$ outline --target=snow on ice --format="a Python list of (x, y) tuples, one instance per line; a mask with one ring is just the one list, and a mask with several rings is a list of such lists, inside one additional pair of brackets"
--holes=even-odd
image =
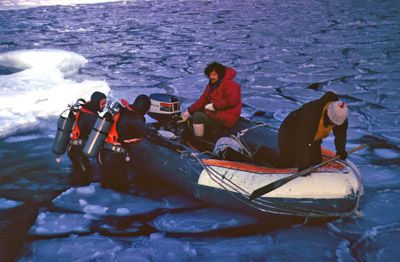
[(21, 132), (33, 130), (40, 124), (40, 118), (48, 118), (57, 116), (70, 104), (74, 103), (78, 97), (89, 101), (91, 95), (94, 91), (98, 91), (108, 94), (110, 89), (107, 83), (102, 81), (85, 80), (81, 82), (77, 82), (68, 78), (75, 74), (87, 61), (85, 58), (75, 53), (62, 50), (48, 49), (34, 49), (14, 51), (0, 54), (0, 66), (13, 69), (19, 72), (7, 75), (0, 75), (0, 139)]

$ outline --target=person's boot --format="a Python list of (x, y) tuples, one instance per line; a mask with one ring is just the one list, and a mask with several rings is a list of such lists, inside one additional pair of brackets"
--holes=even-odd
[(208, 151), (212, 152), (213, 148), (214, 148), (215, 144), (207, 140), (205, 134), (206, 136), (204, 124), (193, 124), (194, 135), (194, 139), (193, 143), (198, 150), (203, 151)]
[(204, 124), (193, 124), (194, 134), (197, 137), (202, 138), (204, 135)]

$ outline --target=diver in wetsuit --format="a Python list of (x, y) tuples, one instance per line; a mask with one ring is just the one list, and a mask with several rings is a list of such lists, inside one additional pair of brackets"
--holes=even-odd
[(101, 184), (103, 188), (110, 188), (116, 191), (127, 193), (129, 190), (128, 163), (131, 157), (135, 157), (130, 155), (131, 148), (139, 144), (144, 137), (158, 144), (176, 149), (185, 149), (181, 146), (172, 144), (168, 141), (164, 140), (158, 136), (157, 130), (147, 128), (145, 124), (146, 121), (144, 116), (150, 108), (151, 103), (150, 98), (146, 95), (139, 95), (135, 100), (133, 104), (129, 104), (126, 100), (120, 100), (124, 107), (121, 107), (119, 113), (112, 118), (114, 122), (102, 148), (98, 156), (98, 160), (100, 168)]
[(76, 114), (76, 118), (74, 127), (72, 131), (72, 135), (68, 149), (68, 155), (74, 167), (74, 170), (71, 174), (71, 184), (74, 186), (84, 186), (89, 184), (91, 179), (91, 172), (92, 172), (89, 158), (83, 155), (82, 150), (85, 143), (95, 123), (99, 113), (105, 108), (107, 100), (106, 95), (97, 91), (91, 95), (90, 101), (84, 104)]

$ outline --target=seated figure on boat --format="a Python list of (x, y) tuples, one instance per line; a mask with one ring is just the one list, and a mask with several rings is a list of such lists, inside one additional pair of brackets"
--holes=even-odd
[(340, 155), (343, 161), (348, 157), (345, 149), (347, 136), (348, 120), (347, 121), (348, 111), (346, 104), (339, 100), (337, 95), (333, 92), (329, 91), (319, 99), (310, 102), (303, 105), (303, 106), (292, 112), (285, 118), (280, 127), (278, 135), (279, 155), (279, 163), (281, 167), (294, 167), (296, 163), (299, 171), (322, 162), (321, 145), (323, 139), (329, 136), (332, 130), (335, 137), (334, 141), (337, 155)]
[(236, 74), (236, 70), (215, 62), (213, 62), (205, 67), (204, 74), (210, 79), (203, 93), (198, 100), (194, 103), (181, 115), (182, 119), (180, 123), (185, 122), (191, 115), (193, 119), (193, 131), (195, 136), (201, 138), (206, 138), (212, 135), (212, 130), (217, 129), (221, 129), (232, 128), (238, 121), (240, 117), (242, 105), (241, 98), (241, 89), (239, 84), (233, 80)]

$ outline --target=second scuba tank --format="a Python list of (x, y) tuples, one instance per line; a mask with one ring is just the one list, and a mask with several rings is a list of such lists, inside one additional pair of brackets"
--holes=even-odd
[(113, 119), (113, 114), (118, 113), (119, 109), (119, 102), (113, 105), (115, 106), (111, 106), (109, 110), (105, 113), (103, 117), (99, 117), (96, 121), (94, 126), (84, 146), (82, 151), (84, 155), (90, 158), (96, 157), (100, 149), (108, 135), (109, 132), (114, 122)]
[(57, 128), (57, 132), (55, 138), (52, 149), (53, 153), (60, 155), (64, 154), (70, 140), (70, 135), (73, 129), (73, 126), (76, 119), (75, 114), (80, 108), (83, 103), (85, 103), (85, 99), (79, 98), (74, 105), (68, 105), (68, 108), (62, 112), (58, 120)]
[(53, 145), (52, 150), (55, 154), (60, 155), (64, 154), (70, 140), (70, 136), (75, 120), (75, 116), (71, 110), (67, 109), (60, 116), (58, 120), (57, 129), (57, 131)]

